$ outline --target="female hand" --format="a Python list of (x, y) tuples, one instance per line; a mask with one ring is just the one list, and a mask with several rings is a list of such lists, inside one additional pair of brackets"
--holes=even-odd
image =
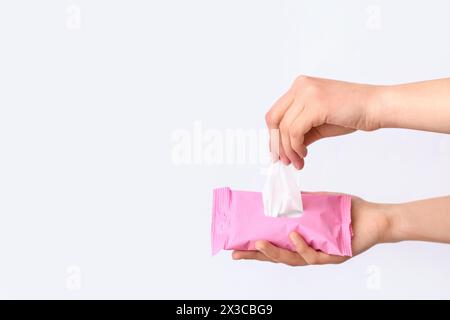
[(346, 134), (358, 130), (373, 130), (379, 127), (371, 113), (371, 106), (376, 104), (375, 96), (376, 86), (366, 85), (304, 76), (300, 76), (294, 82), (291, 87), (275, 104), (266, 115), (266, 122), (271, 134), (271, 151), (275, 159), (280, 158), (283, 163), (288, 164), (292, 163), (297, 169), (301, 169), (304, 164), (303, 159), (307, 154), (306, 146), (322, 138)]
[[(352, 197), (352, 225), (354, 236), (352, 239), (352, 250), (354, 256), (368, 249), (378, 243), (384, 242), (391, 238), (390, 231), (391, 222), (388, 213), (384, 205), (376, 204), (368, 202), (356, 197)], [(292, 266), (300, 266), (314, 264), (332, 264), (341, 263), (349, 259), (348, 257), (329, 255), (311, 248), (307, 244), (298, 233), (294, 232), (290, 234), (290, 239), (296, 249), (295, 252), (277, 247), (264, 240), (255, 242), (256, 251), (234, 251), (232, 255), (234, 260), (248, 259), (283, 263)]]
[(303, 168), (308, 145), (322, 138), (347, 134), (357, 130), (371, 131), (381, 128), (405, 128), (435, 132), (450, 133), (450, 78), (397, 85), (382, 86), (361, 84), (303, 76), (299, 76), (294, 82), (291, 87), (274, 105), (266, 114), (266, 122), (270, 131), (271, 141), (271, 151), (274, 159), (280, 159), (286, 164), (292, 163), (298, 169)]

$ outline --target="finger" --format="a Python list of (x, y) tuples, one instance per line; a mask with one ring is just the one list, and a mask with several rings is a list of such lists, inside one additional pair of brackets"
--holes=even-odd
[[(272, 141), (273, 137), (272, 130), (278, 130), (281, 121), (285, 112), (290, 106), (294, 100), (294, 96), (291, 90), (290, 90), (277, 100), (277, 101), (266, 114), (265, 118), (267, 126), (270, 131), (270, 151), (272, 155), (273, 160), (277, 160), (279, 157), (285, 164), (289, 164), (289, 160), (281, 146), (281, 140), (279, 136), (279, 132), (277, 132), (277, 138), (275, 142)], [(277, 145), (274, 148), (274, 143)]]
[[(281, 142), (279, 149), (280, 159), (285, 165), (289, 165), (291, 163), (289, 159), (286, 154), (282, 145), (282, 143)], [(281, 137), (280, 140), (281, 141), (282, 141)]]
[(301, 266), (306, 264), (303, 258), (297, 254), (291, 251), (279, 248), (273, 245), (267, 241), (262, 240), (256, 242), (255, 245), (256, 249), (260, 251), (269, 258), (274, 261), (283, 263), (292, 266)]
[(303, 158), (301, 158), (297, 169), (300, 170), (304, 168), (305, 163)]
[(280, 158), (280, 133), (279, 129), (269, 129), (269, 148), (272, 162), (277, 162)]
[(305, 136), (309, 131), (318, 126), (322, 124), (323, 122), (320, 115), (313, 108), (309, 107), (305, 107), (302, 113), (298, 115), (291, 125), (290, 130), (290, 135), (291, 139), (295, 141), (297, 147), (304, 144)]
[(302, 159), (306, 157), (307, 153), (307, 149), (305, 145), (304, 144), (299, 142), (293, 134), (292, 136), (292, 131), (288, 134), (290, 134), (290, 140), (291, 146), (295, 153), (299, 155)]
[(281, 138), (282, 148), (284, 153), (287, 160), (287, 162), (283, 161), (284, 164), (288, 165), (293, 162), (295, 168), (299, 169), (299, 168), (301, 157), (292, 149), (290, 141), (289, 136), (288, 134), (282, 134)]
[(262, 253), (258, 251), (244, 251), (236, 250), (238, 251), (233, 251), (232, 256), (233, 260), (253, 260), (266, 261), (275, 262)]
[(300, 235), (296, 232), (292, 232), (290, 235), (290, 238), (298, 254), (302, 256), (306, 263), (311, 265), (316, 264), (332, 264), (339, 263), (343, 262), (347, 258), (333, 255), (328, 255), (322, 252), (317, 251), (310, 247)]
[(307, 132), (304, 136), (304, 141), (302, 145), (307, 146), (321, 139), (322, 139), (322, 137), (317, 129), (318, 128), (312, 128), (311, 130)]
[(307, 264), (317, 264), (318, 262), (318, 257), (317, 252), (310, 247), (309, 246), (298, 233), (294, 232), (293, 231), (290, 235), (291, 242), (292, 242), (294, 246), (297, 253), (301, 255)]
[(270, 136), (270, 142), (269, 144), (272, 161), (275, 162), (279, 159), (286, 165), (290, 165), (290, 161), (285, 152), (282, 146), (280, 134), (280, 130), (278, 129), (271, 129), (269, 130)]
[(278, 129), (284, 114), (294, 100), (294, 95), (290, 90), (279, 98), (266, 114), (265, 118), (268, 129)]
[(300, 161), (303, 156), (302, 154), (293, 149), (290, 134), (291, 129), (291, 125), (294, 121), (298, 115), (302, 114), (303, 107), (302, 102), (294, 102), (288, 109), (285, 113), (280, 123), (280, 131), (282, 146), (288, 159), (292, 162), (298, 170), (300, 166)]

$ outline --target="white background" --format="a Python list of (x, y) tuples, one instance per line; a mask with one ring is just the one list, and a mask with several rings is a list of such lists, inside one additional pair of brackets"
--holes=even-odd
[[(200, 121), (205, 128), (221, 129), (230, 128), (264, 129), (264, 113), (299, 73), (373, 84), (389, 84), (450, 76), (449, 1), (237, 1), (180, 1), (30, 0), (0, 2), (0, 298), (437, 298), (450, 298), (450, 246), (410, 242), (376, 247), (342, 265), (299, 268), (253, 262), (232, 261), (228, 252), (210, 257), (211, 190), (218, 186), (260, 191), (264, 178), (258, 165), (174, 165), (171, 136), (178, 129), (192, 130), (194, 121)], [(385, 130), (373, 133), (360, 133), (320, 142), (311, 147), (301, 178), (304, 189), (347, 192), (378, 202), (398, 202), (450, 194), (450, 139), (449, 135), (397, 130)]]

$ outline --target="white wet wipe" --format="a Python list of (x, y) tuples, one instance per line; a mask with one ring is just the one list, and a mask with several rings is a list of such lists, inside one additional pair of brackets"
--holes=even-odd
[(268, 171), (268, 176), (262, 192), (264, 210), (265, 216), (277, 217), (281, 216), (288, 217), (297, 217), (302, 215), (303, 211), (303, 207), (300, 188), (297, 182), (296, 171), (294, 171), (293, 167), (284, 165), (280, 160), (271, 164)]

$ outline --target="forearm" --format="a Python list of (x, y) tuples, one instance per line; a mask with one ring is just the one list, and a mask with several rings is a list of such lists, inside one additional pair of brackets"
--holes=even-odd
[(450, 133), (450, 78), (442, 79), (390, 86), (382, 86), (374, 87), (371, 102), (369, 109), (372, 119), (378, 128), (403, 128), (446, 133)]
[(383, 205), (386, 214), (390, 222), (388, 225), (389, 227), (382, 242), (396, 242), (406, 240), (414, 240), (435, 242), (450, 243), (450, 196), (436, 198), (423, 200), (400, 204), (393, 204)]

